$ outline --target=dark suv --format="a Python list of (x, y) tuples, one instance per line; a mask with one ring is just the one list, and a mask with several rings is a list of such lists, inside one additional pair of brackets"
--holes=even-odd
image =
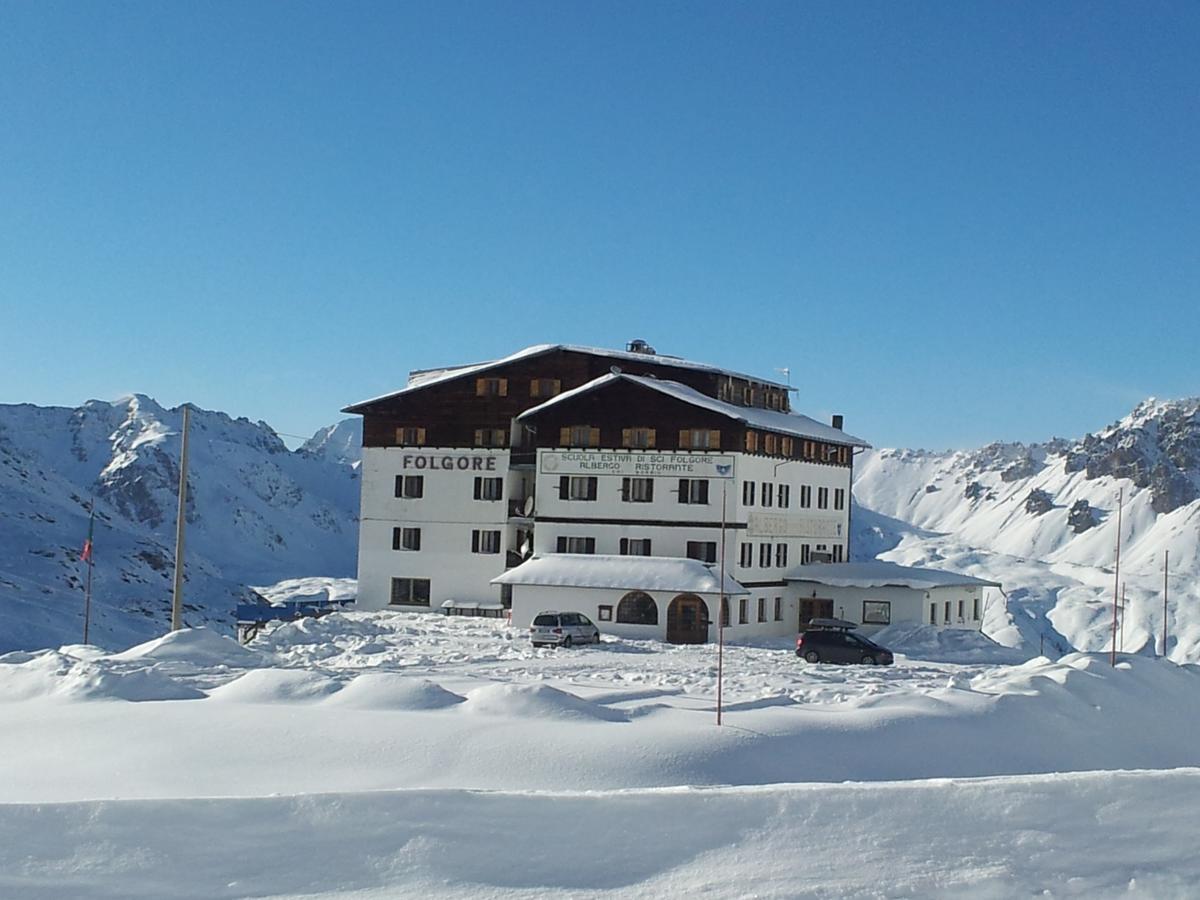
[(838, 620), (828, 620), (814, 619), (808, 625), (807, 629), (797, 637), (796, 654), (811, 663), (825, 662), (876, 665), (892, 665), (895, 659), (892, 652), (862, 636), (852, 633), (855, 624)]

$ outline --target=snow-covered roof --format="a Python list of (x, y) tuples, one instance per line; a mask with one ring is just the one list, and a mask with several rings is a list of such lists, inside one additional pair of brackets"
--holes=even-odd
[(693, 406), (700, 407), (743, 423), (752, 428), (806, 438), (866, 448), (871, 446), (859, 438), (800, 414), (738, 405), (719, 400), (678, 382), (651, 377), (617, 373), (608, 373), (574, 389), (562, 393), (520, 414), (517, 419), (531, 417), (553, 406), (590, 392), (601, 389), (622, 380), (644, 386)]
[(984, 586), (1001, 587), (1000, 583), (948, 571), (924, 568), (902, 566), (895, 563), (877, 560), (861, 562), (839, 563), (816, 563), (794, 567), (784, 575), (785, 580), (808, 582), (837, 587), (871, 588), (889, 586), (899, 586), (922, 590), (948, 586)]
[(677, 357), (568, 344), (541, 344), (528, 347), (500, 359), (470, 365), (412, 372), (408, 384), (400, 390), (359, 402), (345, 408), (343, 412), (353, 412), (366, 405), (401, 396), (420, 389), (462, 377), (478, 374), (499, 366), (558, 350), (583, 353), (595, 356), (703, 371), (740, 378), (762, 385), (785, 389), (786, 385), (761, 378)]
[[(559, 553), (535, 557), (491, 580), (493, 584), (530, 585), (676, 592), (680, 593), (717, 594), (721, 592), (719, 575), (707, 564), (691, 558), (625, 556)], [(750, 593), (731, 576), (725, 575), (725, 594), (740, 595)]]

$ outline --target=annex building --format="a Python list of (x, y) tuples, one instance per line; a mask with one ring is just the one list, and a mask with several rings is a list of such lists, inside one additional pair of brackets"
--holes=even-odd
[[(869, 608), (852, 598), (857, 587), (814, 582), (813, 571), (848, 562), (853, 455), (868, 443), (844, 431), (840, 415), (826, 424), (792, 411), (788, 385), (662, 354), (638, 340), (620, 351), (559, 344), (533, 346), (492, 362), (411, 373), (404, 389), (345, 409), (364, 418), (357, 606), (364, 609), (426, 609), (475, 614), (511, 609), (514, 625), (525, 626), (543, 608), (582, 611), (610, 633), (696, 644), (713, 638), (719, 614), (735, 636), (792, 634), (809, 618), (829, 614), (836, 591), (840, 617), (872, 625), (890, 624), (892, 599), (877, 598)], [(940, 624), (979, 628), (977, 620), (955, 618)]]

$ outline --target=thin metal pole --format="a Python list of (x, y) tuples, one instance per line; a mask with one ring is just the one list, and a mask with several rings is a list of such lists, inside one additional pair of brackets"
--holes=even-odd
[(1120, 651), (1124, 654), (1124, 622), (1127, 617), (1126, 610), (1127, 605), (1126, 596), (1126, 584), (1122, 581), (1121, 590), (1121, 609), (1119, 630), (1120, 634)]
[(90, 504), (88, 541), (87, 548), (87, 573), (85, 593), (84, 621), (83, 626), (83, 642), (86, 646), (89, 642), (90, 610), (92, 588), (92, 577), (94, 561), (94, 496), (92, 496)]
[(721, 543), (720, 548), (720, 585), (718, 619), (718, 667), (717, 690), (717, 726), (722, 725), (723, 653), (723, 638), (724, 620), (726, 608), (725, 581), (726, 508), (728, 479), (722, 479)]
[(1167, 620), (1168, 612), (1167, 608), (1168, 592), (1168, 578), (1169, 550), (1164, 550), (1164, 570), (1163, 593), (1163, 637), (1162, 654), (1164, 658), (1167, 656), (1167, 650), (1168, 628)]
[(183, 407), (182, 432), (182, 442), (179, 485), (174, 577), (172, 603), (171, 630), (176, 631), (184, 627), (182, 618), (183, 608), (184, 554), (184, 539), (186, 511), (188, 457), (189, 408), (185, 403)]
[(1112, 638), (1112, 647), (1110, 657), (1110, 665), (1115, 667), (1116, 659), (1117, 635), (1117, 614), (1118, 590), (1120, 583), (1120, 551), (1122, 524), (1123, 498), (1123, 487), (1119, 494), (1118, 519), (1116, 545), (1114, 580), (1113, 609)]

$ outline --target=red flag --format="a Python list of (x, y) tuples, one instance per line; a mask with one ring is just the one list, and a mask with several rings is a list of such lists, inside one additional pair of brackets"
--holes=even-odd
[(81, 552), (80, 561), (91, 564), (93, 551), (94, 515), (94, 508), (89, 518), (89, 530)]

